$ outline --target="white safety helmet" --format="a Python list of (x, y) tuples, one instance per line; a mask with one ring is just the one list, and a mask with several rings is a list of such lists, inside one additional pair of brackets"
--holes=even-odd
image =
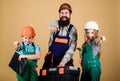
[(92, 29), (99, 30), (98, 24), (94, 21), (89, 21), (85, 24), (85, 28), (83, 29)]

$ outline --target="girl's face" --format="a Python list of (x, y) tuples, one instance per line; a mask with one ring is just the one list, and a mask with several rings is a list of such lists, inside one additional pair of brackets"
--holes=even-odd
[(95, 33), (93, 29), (87, 29), (86, 31), (86, 35), (87, 39), (92, 40), (94, 40), (95, 36)]
[(33, 41), (33, 37), (23, 36), (22, 38), (24, 43), (29, 44)]

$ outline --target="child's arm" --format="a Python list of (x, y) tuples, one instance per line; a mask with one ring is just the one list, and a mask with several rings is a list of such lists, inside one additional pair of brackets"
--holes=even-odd
[(16, 51), (19, 50), (20, 46), (20, 44), (17, 40), (16, 42), (15, 40), (14, 45)]
[(100, 44), (102, 44), (100, 43), (106, 40), (106, 37), (103, 35), (101, 35), (101, 36), (95, 39), (95, 43), (99, 45)]
[(36, 53), (32, 55), (23, 55), (23, 54), (19, 56), (19, 60), (21, 60), (23, 58), (27, 58), (27, 60), (39, 60), (40, 59), (40, 55), (41, 55), (40, 51), (36, 51)]
[(79, 57), (78, 61), (81, 67), (82, 65), (82, 54), (81, 50), (82, 52), (81, 48), (77, 48), (78, 52), (79, 50), (79, 55), (80, 59)]

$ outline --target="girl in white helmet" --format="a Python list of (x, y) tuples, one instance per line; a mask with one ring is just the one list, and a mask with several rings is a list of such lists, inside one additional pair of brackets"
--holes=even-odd
[(100, 45), (102, 41), (105, 41), (105, 37), (103, 35), (99, 37), (98, 36), (99, 29), (98, 24), (94, 21), (88, 21), (86, 24), (84, 30), (85, 28), (85, 41), (82, 46), (82, 57), (81, 55), (82, 59), (81, 57), (82, 61), (81, 63), (82, 67), (82, 71), (81, 80), (79, 81), (100, 81), (101, 69), (101, 65), (99, 59), (100, 49)]

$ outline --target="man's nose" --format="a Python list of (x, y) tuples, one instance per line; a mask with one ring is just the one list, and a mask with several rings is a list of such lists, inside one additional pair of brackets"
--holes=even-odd
[(62, 16), (66, 16), (65, 12), (64, 14), (63, 12)]

